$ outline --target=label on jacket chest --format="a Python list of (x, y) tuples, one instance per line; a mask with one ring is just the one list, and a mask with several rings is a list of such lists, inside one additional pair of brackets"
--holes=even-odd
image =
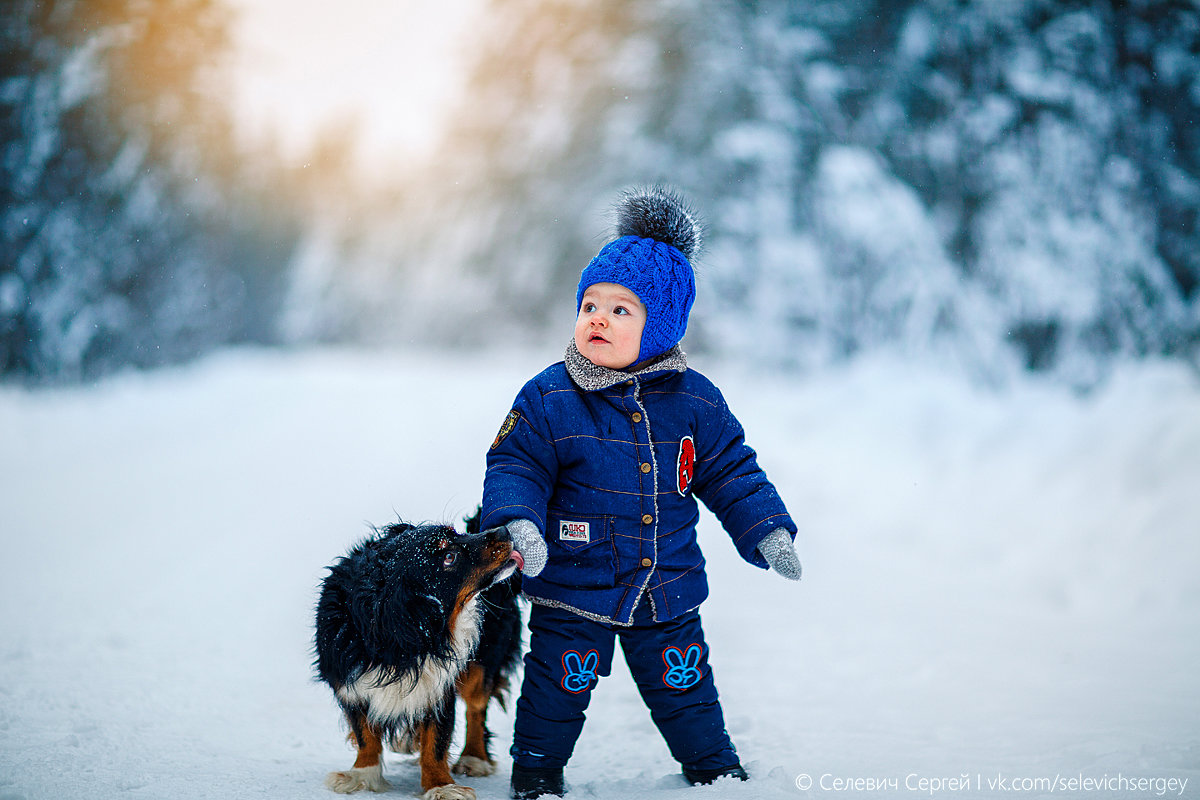
[(590, 528), (589, 523), (585, 522), (561, 521), (559, 527), (559, 541), (582, 542), (586, 543), (590, 541)]

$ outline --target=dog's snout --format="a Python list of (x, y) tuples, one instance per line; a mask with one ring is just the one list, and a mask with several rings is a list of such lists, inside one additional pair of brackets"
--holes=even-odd
[(506, 526), (501, 525), (497, 527), (462, 535), (462, 541), (474, 543), (477, 546), (487, 546), (499, 543), (509, 543), (513, 540)]

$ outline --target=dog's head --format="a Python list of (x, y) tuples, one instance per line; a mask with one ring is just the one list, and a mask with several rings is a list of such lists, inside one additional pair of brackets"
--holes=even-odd
[(399, 532), (397, 540), (410, 546), (401, 548), (411, 559), (410, 564), (430, 585), (438, 590), (437, 596), (445, 602), (453, 599), (453, 605), (459, 608), (476, 593), (499, 581), (510, 577), (518, 567), (519, 557), (514, 551), (508, 530), (503, 526), (482, 531), (459, 533), (449, 526), (418, 526)]
[(443, 632), (456, 626), (458, 615), (474, 596), (494, 583), (510, 576), (516, 571), (518, 564), (507, 529), (502, 527), (462, 534), (447, 525), (415, 525), (396, 523), (381, 529), (378, 536), (363, 545), (374, 563), (372, 589), (359, 596), (372, 597), (375, 607), (357, 618), (374, 620), (382, 639), (429, 634), (428, 647), (444, 643)]
[(476, 532), (460, 533), (447, 525), (413, 525), (398, 523), (384, 527), (376, 541), (380, 555), (387, 563), (393, 590), (406, 598), (433, 598), (446, 611), (461, 609), (472, 596), (496, 582), (511, 576), (518, 566), (507, 528), (501, 527)]
[(425, 658), (454, 659), (461, 612), (480, 591), (513, 574), (519, 565), (506, 527), (460, 534), (450, 526), (397, 523), (381, 528), (332, 566), (324, 581), (317, 611), (317, 668), (322, 679), (334, 686), (370, 665), (383, 666), (394, 679), (414, 672)]

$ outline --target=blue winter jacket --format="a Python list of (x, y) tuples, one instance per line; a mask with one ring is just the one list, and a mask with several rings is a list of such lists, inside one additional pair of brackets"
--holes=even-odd
[(598, 621), (627, 626), (643, 593), (649, 593), (655, 620), (664, 622), (698, 607), (709, 592), (697, 536), (698, 496), (722, 523), (743, 559), (765, 569), (768, 565), (755, 548), (768, 533), (782, 526), (794, 535), (797, 530), (777, 492), (758, 465), (754, 451), (745, 444), (742, 426), (729, 410), (718, 388), (688, 365), (679, 347), (634, 374), (598, 367), (579, 354), (572, 341), (564, 361), (554, 364), (524, 385), (488, 452), (481, 523), (487, 528), (525, 517), (537, 525), (547, 541), (548, 561), (540, 575), (523, 579), (524, 591), (534, 602), (564, 608)]

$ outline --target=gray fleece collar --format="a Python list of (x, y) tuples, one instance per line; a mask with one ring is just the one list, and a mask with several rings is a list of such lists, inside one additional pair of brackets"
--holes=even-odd
[(602, 390), (634, 378), (645, 379), (659, 373), (672, 372), (685, 372), (688, 368), (686, 356), (678, 344), (658, 358), (633, 372), (612, 369), (594, 364), (581, 354), (572, 339), (569, 343), (564, 358), (565, 365), (572, 380), (584, 391), (595, 391)]

